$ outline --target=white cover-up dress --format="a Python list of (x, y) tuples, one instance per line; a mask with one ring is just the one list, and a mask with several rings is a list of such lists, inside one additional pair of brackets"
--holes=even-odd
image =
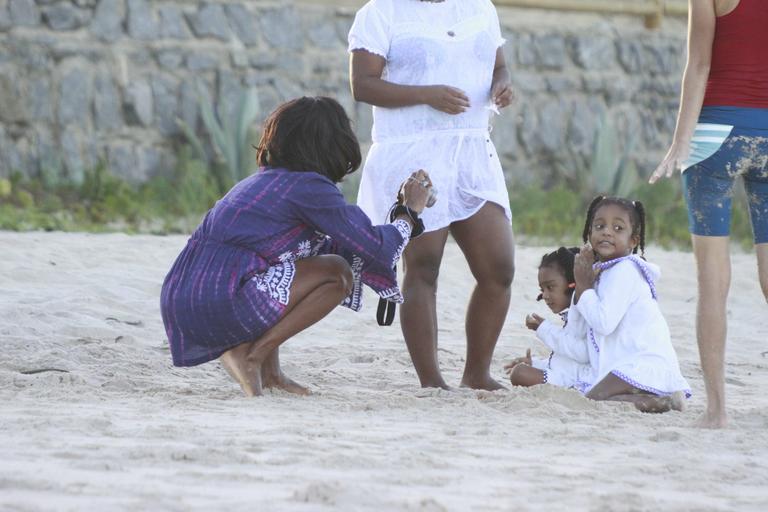
[(543, 371), (545, 375), (545, 382), (559, 387), (574, 388), (584, 393), (594, 385), (598, 366), (598, 353), (591, 344), (587, 343), (587, 326), (584, 319), (574, 306), (559, 314), (567, 321), (563, 328), (548, 320), (544, 320), (536, 330), (537, 337), (548, 347), (553, 351), (548, 358), (532, 358), (532, 366)]
[(490, 92), (497, 49), (504, 44), (496, 11), (490, 0), (447, 0), (438, 3), (413, 0), (370, 0), (358, 11), (349, 34), (349, 51), (364, 50), (387, 59), (382, 78), (387, 81), (407, 85), (449, 85), (463, 90), (469, 99), (471, 107), (459, 115), (443, 113), (427, 105), (392, 108), (373, 107), (372, 145), (368, 153), (359, 188), (358, 203), (374, 222), (384, 222), (401, 184), (413, 171), (422, 168), (428, 172), (438, 192), (438, 202), (420, 215), (428, 232), (472, 216), (488, 201), (499, 204), (511, 220), (509, 198), (501, 165), (489, 134)]
[(587, 323), (587, 340), (598, 354), (597, 374), (594, 382), (598, 383), (610, 373), (638, 388), (657, 395), (667, 395), (680, 390), (690, 397), (690, 387), (680, 371), (678, 360), (670, 338), (670, 332), (657, 302), (655, 284), (660, 276), (659, 267), (634, 255), (594, 265), (602, 269), (595, 287), (582, 293), (575, 307)]

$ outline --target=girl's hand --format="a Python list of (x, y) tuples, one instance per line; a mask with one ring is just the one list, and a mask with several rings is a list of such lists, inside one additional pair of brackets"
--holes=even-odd
[(653, 184), (663, 177), (670, 178), (675, 170), (682, 170), (683, 165), (689, 156), (690, 152), (690, 143), (673, 143), (662, 161), (649, 178), (649, 183)]
[(544, 318), (534, 313), (533, 313), (526, 316), (525, 320), (525, 324), (528, 329), (536, 331), (538, 328), (544, 320)]
[(519, 357), (514, 359), (509, 363), (504, 366), (505, 374), (509, 375), (514, 367), (520, 364), (525, 364), (529, 366), (533, 365), (532, 364), (531, 355), (531, 350), (527, 348), (525, 357)]
[(454, 87), (442, 85), (425, 86), (426, 95), (424, 103), (439, 111), (454, 115), (462, 113), (471, 106), (469, 100), (464, 91)]
[(515, 92), (509, 81), (506, 80), (500, 81), (494, 84), (491, 91), (491, 98), (494, 104), (499, 108), (504, 108), (511, 104), (515, 98)]
[(427, 172), (423, 169), (419, 169), (413, 173), (402, 183), (398, 197), (398, 201), (420, 214), (424, 209), (428, 200), (432, 183)]
[(593, 267), (595, 260), (594, 252), (590, 244), (585, 244), (580, 251), (575, 257), (574, 262), (574, 276), (576, 283), (577, 290), (582, 291), (593, 287), (597, 274)]

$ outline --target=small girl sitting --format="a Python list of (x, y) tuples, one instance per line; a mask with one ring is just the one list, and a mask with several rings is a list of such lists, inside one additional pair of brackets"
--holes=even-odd
[(575, 258), (574, 265), (575, 291), (571, 311), (577, 311), (585, 321), (587, 328), (587, 343), (597, 355), (597, 369), (595, 383), (586, 394), (589, 399), (602, 400), (628, 401), (644, 412), (662, 412), (682, 409), (682, 395), (690, 396), (690, 388), (680, 371), (677, 357), (670, 339), (670, 333), (657, 301), (656, 284), (660, 275), (659, 267), (643, 259), (645, 240), (645, 213), (642, 203), (621, 198), (597, 196), (589, 207), (582, 237), (586, 243)]
[(590, 357), (596, 362), (596, 353), (590, 353), (586, 340), (586, 326), (577, 311), (569, 309), (575, 287), (575, 281), (573, 272), (575, 255), (579, 252), (579, 248), (560, 247), (555, 251), (544, 255), (538, 268), (538, 280), (541, 292), (537, 300), (543, 299), (552, 312), (558, 314), (565, 324), (560, 327), (534, 313), (526, 316), (526, 327), (535, 331), (538, 338), (552, 350), (548, 358), (532, 358), (528, 349), (525, 357), (517, 358), (504, 367), (513, 385), (530, 386), (547, 383), (568, 388), (575, 388), (583, 391), (593, 383), (594, 371)]

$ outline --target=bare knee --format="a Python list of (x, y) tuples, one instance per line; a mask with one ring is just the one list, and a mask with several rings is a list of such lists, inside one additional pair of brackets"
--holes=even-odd
[(327, 255), (325, 262), (328, 279), (334, 283), (338, 289), (339, 293), (343, 296), (349, 295), (352, 291), (354, 283), (354, 275), (349, 264), (343, 257), (335, 255)]
[(405, 268), (405, 278), (410, 283), (429, 287), (436, 288), (439, 275), (440, 265), (440, 261), (424, 260), (420, 260), (416, 262), (407, 262)]
[(504, 264), (491, 266), (487, 271), (475, 276), (477, 281), (480, 286), (489, 287), (506, 290), (510, 289), (514, 278), (515, 270), (513, 262), (509, 262)]

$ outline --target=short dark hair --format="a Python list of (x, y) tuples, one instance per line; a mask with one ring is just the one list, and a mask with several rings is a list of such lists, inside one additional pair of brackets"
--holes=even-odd
[(589, 206), (583, 232), (582, 238), (585, 244), (588, 240), (591, 232), (593, 219), (598, 208), (602, 206), (611, 204), (619, 206), (628, 213), (632, 227), (632, 236), (637, 236), (639, 243), (633, 250), (633, 254), (637, 253), (639, 247), (641, 256), (644, 256), (645, 240), (645, 210), (643, 204), (639, 201), (634, 201), (618, 197), (598, 195), (593, 200)]
[(555, 251), (545, 254), (542, 258), (539, 266), (539, 270), (543, 267), (557, 267), (566, 279), (568, 284), (575, 283), (574, 272), (574, 265), (575, 257), (580, 251), (579, 247), (568, 247), (561, 246)]
[(362, 158), (359, 143), (351, 127), (350, 121), (342, 106), (334, 99), (327, 97), (308, 97), (304, 96), (281, 104), (273, 111), (265, 121), (261, 138), (257, 147), (257, 162), (259, 166), (280, 167), (293, 171), (302, 172), (313, 171), (325, 176), (334, 182), (338, 182), (359, 168)]

